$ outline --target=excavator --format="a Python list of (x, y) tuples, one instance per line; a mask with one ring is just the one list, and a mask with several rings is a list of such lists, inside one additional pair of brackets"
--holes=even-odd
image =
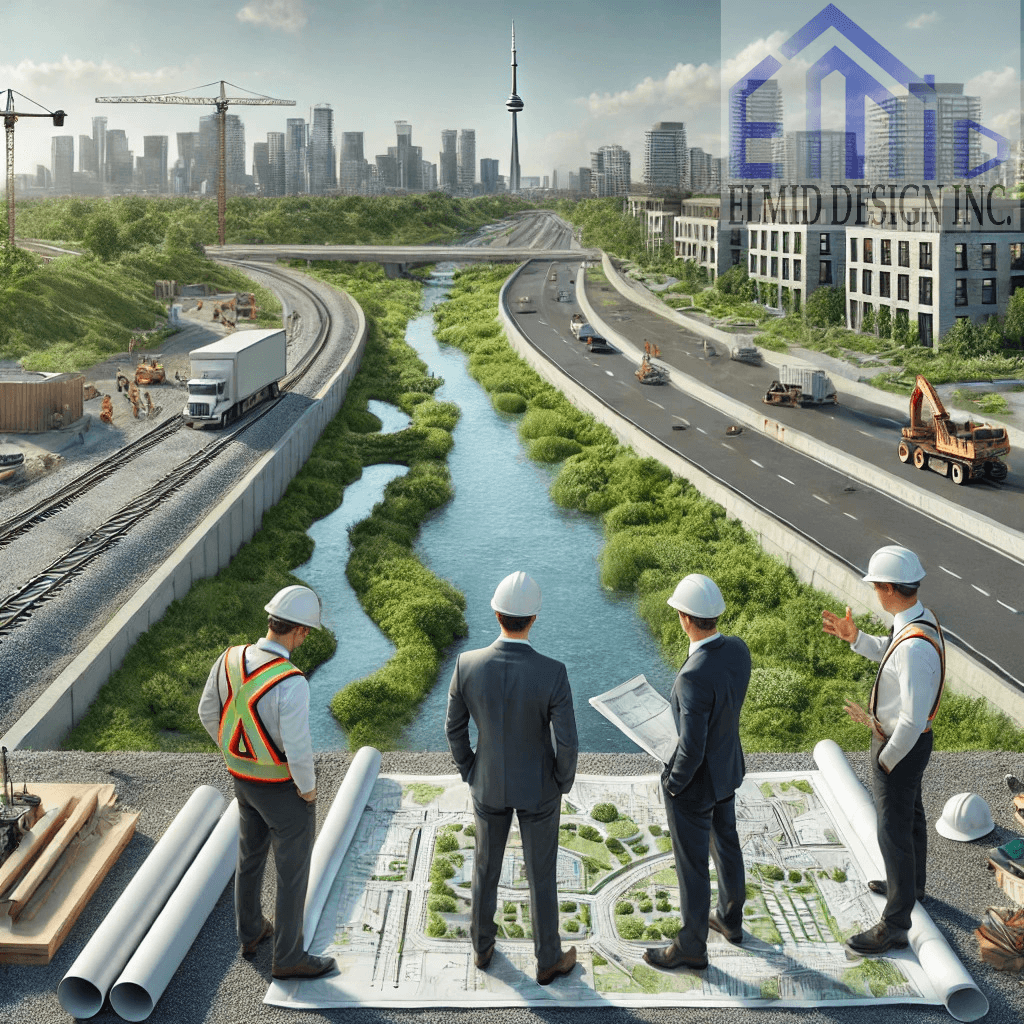
[[(950, 478), (958, 485), (964, 485), (971, 480), (986, 477), (994, 481), (1004, 481), (1009, 470), (1001, 458), (1011, 451), (1006, 428), (985, 424), (974, 424), (971, 420), (961, 423), (953, 422), (930, 382), (922, 375), (917, 375), (915, 387), (910, 397), (910, 426), (903, 428), (897, 454), (903, 464), (911, 462), (919, 469), (930, 469)], [(933, 415), (926, 419), (923, 415), (923, 406), (926, 400)]]

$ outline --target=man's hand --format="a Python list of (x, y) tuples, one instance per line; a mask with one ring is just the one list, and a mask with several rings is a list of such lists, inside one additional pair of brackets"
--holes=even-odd
[(851, 719), (856, 723), (869, 726), (874, 734), (883, 744), (887, 739), (876, 718), (871, 715), (861, 706), (857, 703), (851, 700), (847, 700), (844, 705), (845, 710)]
[(857, 638), (859, 630), (853, 622), (850, 607), (847, 607), (845, 618), (841, 618), (834, 613), (827, 609), (822, 611), (823, 631), (852, 644)]
[(304, 801), (308, 802), (312, 802), (316, 800), (316, 789), (315, 787), (309, 791), (305, 793), (299, 791), (299, 795)]

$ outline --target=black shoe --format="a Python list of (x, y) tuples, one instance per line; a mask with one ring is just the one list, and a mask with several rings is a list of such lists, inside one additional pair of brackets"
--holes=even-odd
[(576, 964), (577, 958), (577, 952), (576, 947), (572, 945), (554, 965), (544, 970), (537, 969), (536, 979), (539, 985), (548, 985), (557, 977), (570, 973)]
[(257, 937), (249, 942), (242, 944), (242, 956), (247, 959), (255, 956), (258, 946), (274, 934), (274, 923), (266, 918), (263, 918), (261, 931)]
[(488, 948), (484, 952), (480, 953), (474, 952), (474, 962), (476, 967), (481, 970), (486, 970), (492, 959), (496, 943), (492, 942)]
[[(872, 892), (882, 896), (887, 896), (887, 882), (884, 880), (870, 880), (867, 884), (868, 889)], [(916, 900), (920, 902), (925, 899), (926, 893), (922, 890), (918, 890), (915, 895)]]
[(901, 929), (891, 928), (881, 921), (876, 925), (867, 931), (853, 935), (846, 941), (846, 948), (859, 955), (875, 955), (883, 953), (891, 949), (902, 949), (908, 946), (907, 932)]
[(683, 967), (695, 970), (702, 970), (708, 967), (708, 961), (706, 955), (702, 958), (691, 957), (684, 954), (673, 944), (667, 947), (661, 948), (648, 948), (643, 955), (643, 960), (652, 966), (668, 969)]
[(718, 914), (717, 910), (713, 910), (709, 916), (709, 928), (723, 935), (730, 943), (737, 944), (742, 944), (743, 938), (743, 934), (742, 927), (731, 929), (727, 927)]
[(279, 969), (275, 967), (272, 971), (272, 976), (276, 979), (282, 980), (289, 979), (310, 979), (324, 976), (337, 970), (337, 964), (333, 957), (308, 954), (305, 958), (293, 967)]

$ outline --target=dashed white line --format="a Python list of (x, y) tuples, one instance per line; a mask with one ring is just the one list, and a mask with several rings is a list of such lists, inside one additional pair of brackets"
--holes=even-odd
[(698, 427), (696, 427), (697, 430), (703, 434), (707, 435), (707, 431), (702, 428)]
[(791, 480), (785, 477), (780, 474), (777, 474), (778, 478), (783, 481), (795, 487), (795, 483)]
[(872, 438), (874, 436), (869, 433), (865, 431), (861, 430), (858, 429), (858, 433), (859, 433), (866, 437)]
[(827, 500), (815, 494), (811, 495), (818, 501), (826, 504), (831, 504)]
[(730, 450), (735, 451), (735, 450), (732, 445), (729, 444), (725, 442), (721, 442), (721, 446), (725, 447)]
[(962, 577), (957, 574), (941, 565), (938, 567), (944, 572), (952, 576), (957, 579), (962, 579)]
[(683, 417), (673, 414), (671, 418), (678, 420), (685, 425), (688, 426), (690, 425), (688, 420)]
[(749, 461), (760, 468), (764, 468), (763, 464), (758, 461), (754, 459), (750, 459)]
[(986, 591), (974, 584), (970, 585), (977, 591), (986, 597), (991, 597), (990, 593)]
[(847, 512), (842, 513), (849, 518), (850, 518), (855, 521), (857, 517)]
[(650, 399), (646, 399), (649, 403), (664, 411), (665, 407), (659, 403), (658, 403)]
[(1007, 604), (998, 599), (997, 598), (997, 603), (1004, 607), (1009, 611), (1014, 614), (1019, 614), (1018, 610)]
[(609, 370), (605, 370), (606, 374), (611, 377), (615, 377), (613, 372)]

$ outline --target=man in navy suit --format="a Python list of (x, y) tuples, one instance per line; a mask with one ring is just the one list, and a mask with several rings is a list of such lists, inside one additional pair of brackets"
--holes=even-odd
[[(575, 946), (563, 953), (559, 936), (556, 868), (561, 797), (572, 788), (576, 769), (578, 741), (571, 693), (564, 664), (535, 652), (527, 637), (541, 606), (540, 588), (525, 572), (515, 572), (499, 583), (491, 602), (502, 633), (488, 648), (460, 653), (451, 680), (445, 733), (462, 779), (471, 786), (476, 823), (471, 920), (471, 935), (477, 968), (487, 969), (493, 955), (497, 930), (495, 919), (497, 892), (513, 810), (518, 818), (529, 890), (538, 982), (543, 985), (572, 970), (577, 958)], [(476, 749), (471, 748), (469, 733), (470, 717), (479, 731)]]
[[(661, 776), (680, 892), (681, 927), (669, 947), (647, 949), (643, 960), (662, 968), (688, 967), (699, 971), (707, 967), (707, 937), (710, 926), (735, 944), (743, 941), (742, 914), (745, 897), (745, 873), (736, 824), (734, 793), (743, 781), (745, 768), (739, 733), (739, 717), (749, 682), (751, 663), (749, 649), (740, 638), (719, 634), (716, 621), (726, 608), (719, 587), (708, 577), (692, 573), (681, 581), (667, 603), (677, 610), (682, 627), (690, 641), (689, 656), (676, 677), (671, 694), (671, 705), (679, 736), (677, 750)], [(709, 851), (717, 871), (718, 902), (715, 911), (710, 911)]]

